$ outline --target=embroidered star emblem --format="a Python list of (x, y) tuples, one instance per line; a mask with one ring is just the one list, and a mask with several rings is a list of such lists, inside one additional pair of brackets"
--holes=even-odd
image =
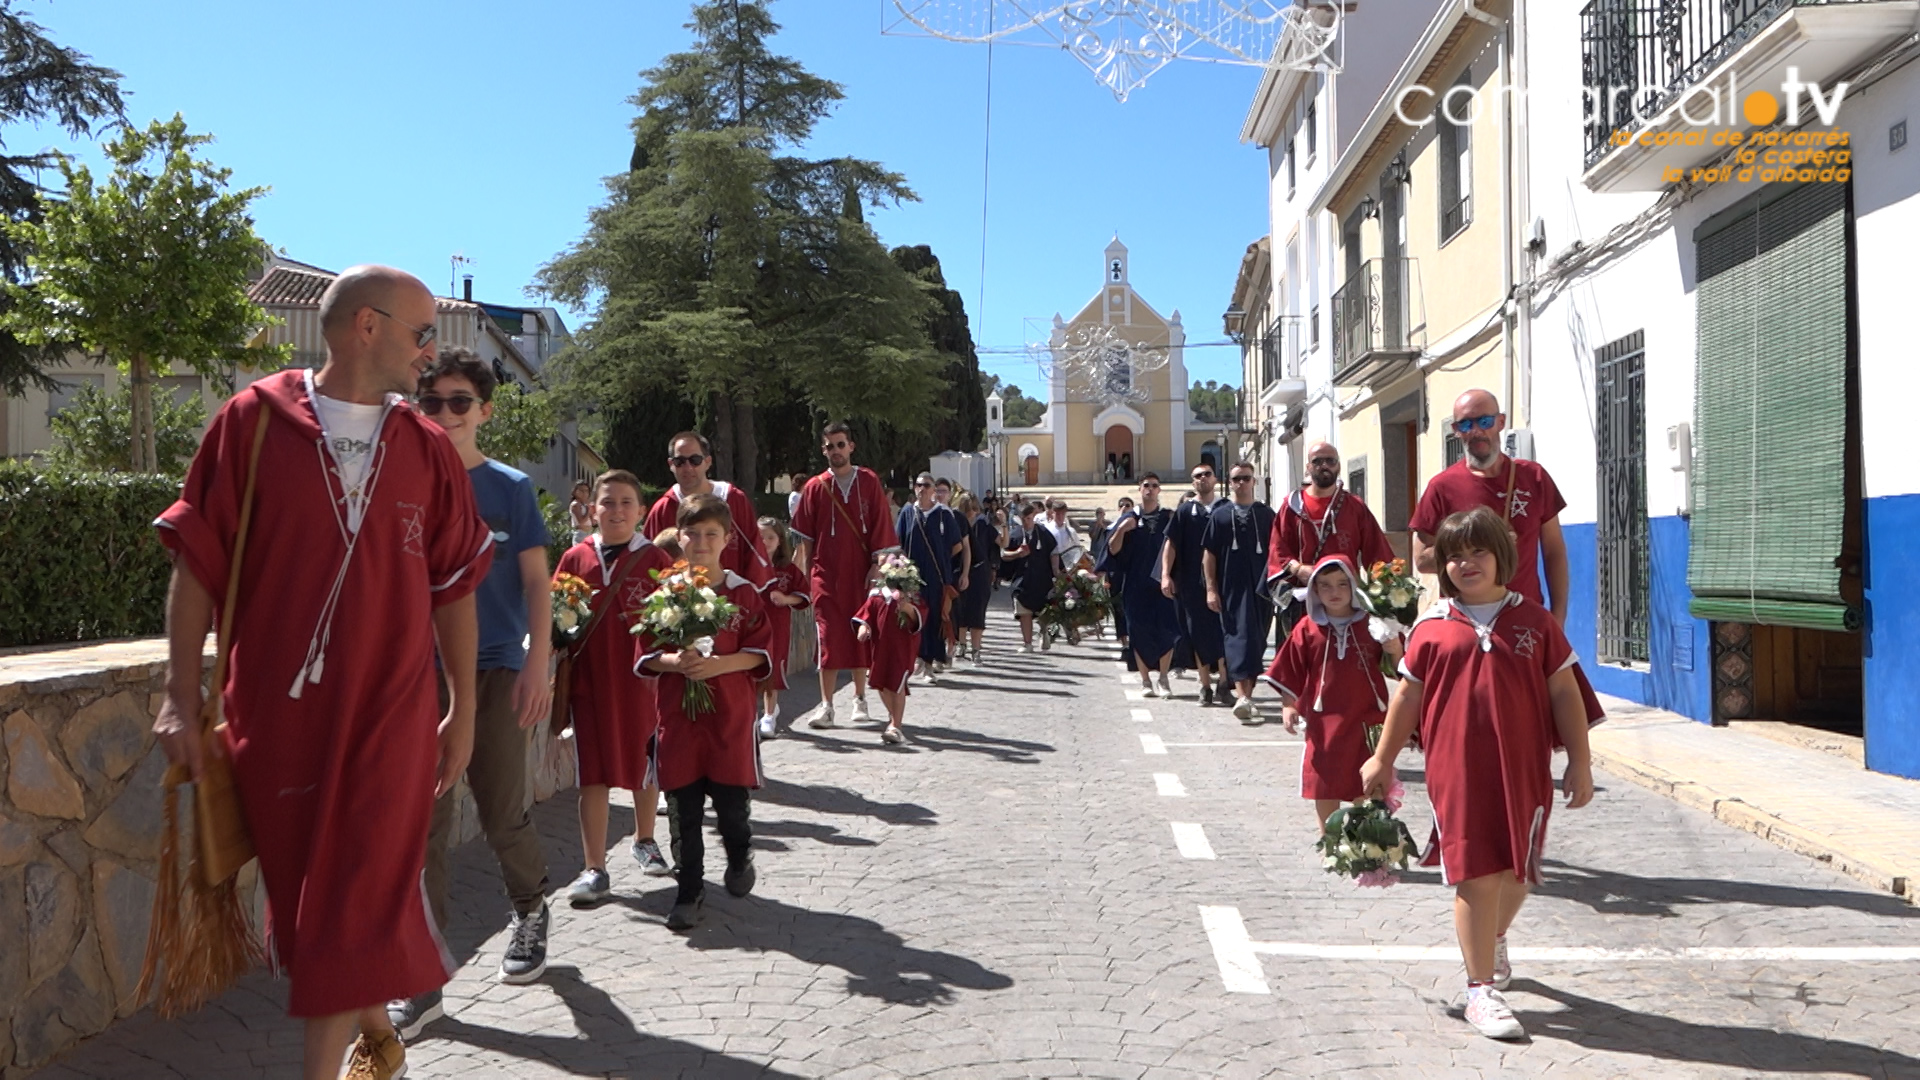
[(1516, 518), (1526, 516), (1531, 496), (1529, 491), (1516, 489), (1513, 494), (1511, 502), (1512, 508), (1512, 517)]
[(406, 553), (419, 556), (424, 556), (424, 532), (422, 508), (406, 503), (397, 504), (406, 515), (403, 521), (402, 547)]
[(1542, 638), (1538, 631), (1530, 627), (1517, 627), (1514, 633), (1513, 642), (1514, 651), (1517, 656), (1530, 659), (1536, 656), (1539, 644)]

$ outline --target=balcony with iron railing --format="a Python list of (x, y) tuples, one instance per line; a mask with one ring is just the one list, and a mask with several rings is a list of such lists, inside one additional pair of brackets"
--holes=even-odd
[(1301, 349), (1304, 318), (1298, 315), (1281, 315), (1266, 325), (1260, 334), (1246, 343), (1254, 359), (1253, 369), (1259, 380), (1256, 392), (1246, 396), (1262, 409), (1289, 406), (1305, 398), (1307, 390), (1302, 371), (1303, 362)]
[[(1865, 61), (1913, 32), (1920, 0), (1589, 0), (1580, 15), (1586, 104), (1585, 183), (1595, 191), (1659, 190), (1666, 185), (1668, 168), (1692, 169), (1707, 165), (1729, 149), (1715, 134), (1747, 128), (1746, 100), (1757, 90), (1773, 95), (1781, 118), (1788, 118), (1789, 94), (1785, 87), (1790, 68), (1836, 106), (1837, 83)], [(1827, 127), (1806, 91), (1796, 91), (1800, 120)]]
[(1375, 258), (1366, 261), (1332, 296), (1334, 384), (1346, 386), (1378, 384), (1401, 374), (1417, 360), (1424, 348), (1425, 320), (1416, 262), (1406, 258)]

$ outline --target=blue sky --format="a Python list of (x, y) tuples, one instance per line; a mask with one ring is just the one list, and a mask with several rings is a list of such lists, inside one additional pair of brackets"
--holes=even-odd
[[(16, 6), (63, 42), (122, 72), (134, 122), (183, 113), (192, 129), (217, 136), (208, 156), (234, 170), (235, 183), (272, 188), (256, 206), (260, 234), (294, 258), (334, 268), (362, 261), (392, 262), (447, 290), (453, 252), (472, 258), (478, 298), (521, 303), (537, 268), (576, 239), (606, 175), (626, 167), (638, 72), (686, 45), (686, 0), (556, 0), (542, 5), (475, 0), (460, 5), (342, 0), (319, 6), (234, 0), (22, 0)], [(1163, 314), (1181, 310), (1192, 342), (1222, 340), (1220, 322), (1244, 248), (1265, 232), (1264, 153), (1237, 140), (1258, 71), (1210, 64), (1171, 64), (1123, 105), (1063, 51), (1000, 46), (993, 50), (993, 104), (984, 291), (980, 272), (987, 49), (880, 33), (889, 0), (779, 0), (772, 9), (784, 28), (773, 47), (845, 86), (846, 100), (818, 130), (810, 154), (871, 157), (904, 174), (922, 200), (868, 217), (887, 244), (931, 244), (952, 286), (963, 294), (979, 344), (1016, 349), (1027, 339), (1026, 319), (1072, 313), (1099, 288), (1102, 250), (1116, 231), (1130, 248), (1134, 286)], [(1238, 381), (1236, 350), (1189, 349), (1187, 365), (1196, 378)], [(982, 355), (984, 367), (1034, 392), (1037, 376), (1019, 355)], [(9, 152), (68, 144), (58, 131), (6, 130)]]

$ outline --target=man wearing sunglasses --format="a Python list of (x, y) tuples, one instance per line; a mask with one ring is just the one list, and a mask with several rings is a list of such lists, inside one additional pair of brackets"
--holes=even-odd
[(1224, 634), (1225, 670), (1235, 689), (1233, 715), (1247, 725), (1256, 722), (1252, 696), (1254, 681), (1263, 673), (1268, 635), (1273, 619), (1273, 606), (1264, 582), (1268, 562), (1267, 549), (1275, 516), (1271, 508), (1254, 498), (1256, 473), (1250, 462), (1238, 461), (1228, 469), (1230, 501), (1222, 500), (1209, 515), (1204, 541), (1204, 563), (1207, 607), (1217, 616)]
[[(1174, 511), (1162, 557), (1161, 590), (1175, 601), (1180, 633), (1190, 647), (1200, 683), (1201, 706), (1226, 705), (1228, 697), (1224, 668), (1225, 644), (1222, 621), (1217, 609), (1208, 607), (1208, 585), (1203, 563), (1204, 542), (1214, 508), (1226, 499), (1218, 491), (1214, 466), (1204, 463), (1192, 469), (1193, 499), (1182, 501)], [(1216, 695), (1215, 679), (1220, 681)]]
[[(1566, 504), (1551, 477), (1540, 463), (1511, 458), (1501, 450), (1501, 436), (1507, 419), (1493, 394), (1476, 388), (1460, 395), (1453, 405), (1452, 426), (1466, 449), (1462, 459), (1434, 476), (1429, 482), (1408, 525), (1415, 534), (1412, 545), (1415, 567), (1423, 573), (1437, 573), (1433, 552), (1433, 536), (1448, 515), (1485, 505), (1503, 518), (1515, 534), (1518, 559), (1509, 588), (1550, 608), (1555, 617), (1565, 623), (1568, 586), (1567, 554), (1558, 516)], [(1542, 593), (1541, 570), (1545, 568), (1546, 592)]]
[(1304, 610), (1304, 597), (1296, 593), (1289, 603), (1286, 590), (1304, 589), (1312, 569), (1322, 558), (1335, 554), (1348, 556), (1358, 569), (1393, 560), (1394, 553), (1375, 516), (1360, 498), (1344, 490), (1341, 480), (1341, 459), (1337, 448), (1325, 441), (1315, 441), (1308, 446), (1308, 468), (1305, 484), (1291, 493), (1276, 513), (1268, 552), (1267, 583), (1283, 606), (1280, 630), (1285, 634)]
[(683, 430), (669, 440), (667, 463), (677, 482), (651, 505), (643, 524), (644, 534), (650, 539), (675, 526), (681, 501), (697, 495), (710, 494), (726, 502), (732, 518), (732, 529), (721, 557), (722, 569), (732, 571), (760, 589), (771, 575), (771, 568), (758, 542), (757, 525), (758, 515), (748, 494), (732, 484), (708, 479), (713, 461), (709, 441), (697, 432)]
[(835, 727), (833, 700), (839, 670), (851, 669), (855, 693), (851, 718), (857, 722), (871, 719), (866, 700), (866, 680), (870, 651), (855, 635), (852, 618), (866, 598), (870, 578), (882, 556), (901, 550), (885, 487), (874, 472), (851, 462), (855, 444), (848, 425), (836, 421), (823, 429), (822, 451), (829, 468), (807, 481), (789, 531), (805, 553), (803, 564), (809, 566), (818, 641), (821, 702), (809, 719), (809, 727), (824, 729)]

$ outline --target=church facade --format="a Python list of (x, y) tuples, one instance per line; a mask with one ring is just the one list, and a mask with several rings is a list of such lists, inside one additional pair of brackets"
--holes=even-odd
[(1163, 317), (1131, 287), (1128, 250), (1116, 237), (1103, 254), (1103, 284), (1070, 321), (1054, 314), (1049, 339), (1048, 406), (1040, 422), (1032, 428), (1004, 428), (1003, 487), (1130, 483), (1149, 470), (1160, 474), (1169, 488), (1185, 485), (1188, 468), (1207, 459), (1222, 467), (1220, 447), (1232, 445), (1232, 431), (1194, 423), (1189, 412), (1184, 354), (1186, 336), (1179, 311)]

